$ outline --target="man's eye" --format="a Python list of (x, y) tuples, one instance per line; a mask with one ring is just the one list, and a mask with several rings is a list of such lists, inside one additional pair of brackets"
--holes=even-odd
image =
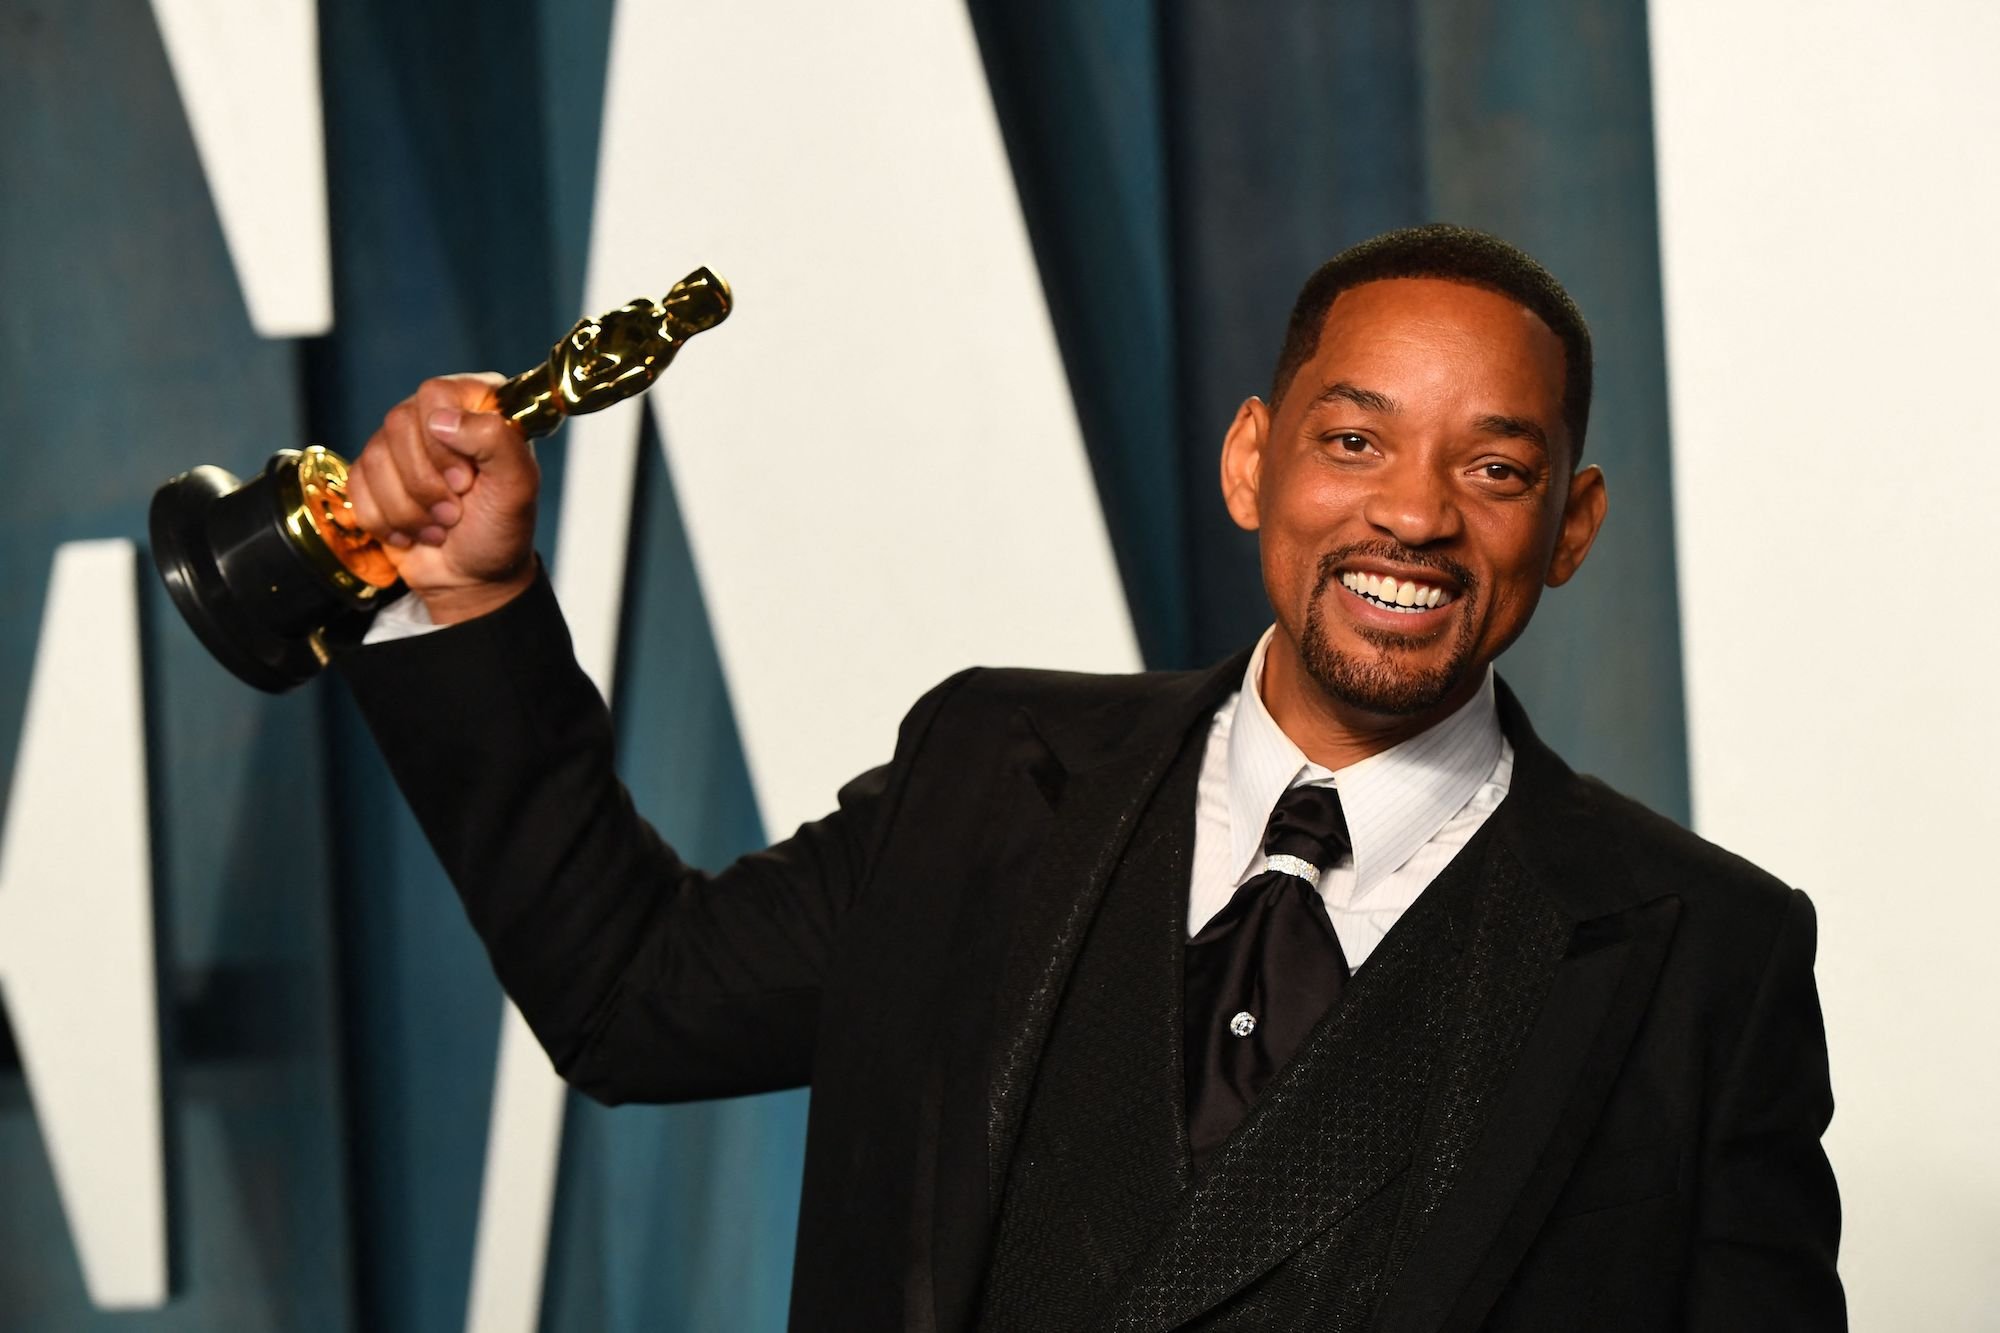
[(1331, 444), (1345, 452), (1354, 453), (1364, 452), (1370, 447), (1367, 438), (1358, 434), (1349, 432), (1339, 432), (1326, 437)]
[(1528, 470), (1516, 464), (1497, 460), (1479, 464), (1475, 471), (1478, 477), (1499, 491), (1510, 494), (1521, 492), (1530, 486), (1532, 477)]

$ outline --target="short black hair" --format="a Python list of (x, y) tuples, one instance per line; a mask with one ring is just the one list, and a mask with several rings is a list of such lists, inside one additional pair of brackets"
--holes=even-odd
[(1525, 252), (1496, 236), (1454, 224), (1436, 223), (1385, 232), (1333, 256), (1307, 279), (1293, 307), (1274, 376), (1271, 400), (1274, 407), (1301, 367), (1315, 354), (1328, 312), (1339, 293), (1370, 281), (1403, 278), (1437, 278), (1483, 288), (1514, 300), (1540, 318), (1558, 338), (1564, 350), (1565, 370), (1562, 411), (1573, 445), (1572, 467), (1582, 454), (1592, 393), (1593, 366), (1590, 333), (1580, 309), (1555, 277)]

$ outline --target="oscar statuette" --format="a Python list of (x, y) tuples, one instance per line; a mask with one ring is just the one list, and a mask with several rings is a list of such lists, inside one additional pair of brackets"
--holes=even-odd
[[(261, 474), (246, 483), (219, 467), (202, 465), (169, 480), (155, 494), (148, 517), (154, 562), (176, 607), (211, 654), (240, 679), (267, 692), (286, 691), (315, 675), (327, 662), (327, 627), (380, 606), (401, 590), (394, 566), (378, 542), (359, 528), (347, 492), (348, 462), (316, 445), (274, 454)], [(530, 439), (550, 435), (568, 416), (593, 412), (646, 390), (689, 338), (723, 321), (733, 306), (728, 284), (704, 267), (683, 278), (660, 302), (643, 297), (598, 318), (581, 320), (554, 346), (546, 362), (495, 387), (493, 405)]]

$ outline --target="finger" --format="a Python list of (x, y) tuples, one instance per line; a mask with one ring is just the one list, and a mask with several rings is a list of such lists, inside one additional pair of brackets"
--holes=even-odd
[(433, 521), (428, 504), (409, 492), (397, 455), (408, 445), (399, 447), (393, 436), (400, 431), (415, 431), (415, 423), (392, 413), (364, 450), (356, 465), (363, 472), (379, 525), (374, 531), (386, 539), (391, 532), (410, 536)]
[(409, 514), (390, 510), (391, 517), (408, 530), (415, 531), (434, 525), (448, 527), (456, 523), (460, 515), (457, 494), (448, 483), (433, 457), (435, 451), (449, 459), (453, 456), (439, 448), (422, 426), (416, 405), (407, 401), (391, 411), (385, 420), (382, 434), (402, 484), (402, 491), (423, 511), (412, 527)]
[(347, 496), (357, 522), (365, 532), (399, 549), (406, 548), (412, 544), (408, 534), (397, 531), (388, 523), (376, 498), (374, 485), (368, 478), (381, 457), (379, 449), (367, 449), (350, 467), (347, 482)]
[[(431, 460), (452, 491), (461, 494), (470, 488), (474, 474), (465, 457), (452, 449), (448, 443), (429, 432), (429, 424), (438, 413), (494, 412), (496, 406), (495, 391), (504, 379), (496, 373), (485, 372), (438, 377), (422, 382), (414, 396), (419, 419), (426, 424)], [(450, 423), (459, 419), (454, 415), (441, 419)]]
[(503, 490), (533, 490), (538, 475), (532, 449), (517, 427), (496, 413), (467, 411), (448, 407), (432, 412), (425, 423), (428, 434), (454, 453), (461, 462), (469, 462), (478, 476), (489, 479)]
[(456, 408), (464, 411), (490, 412), (496, 409), (496, 391), (505, 379), (494, 371), (434, 377), (421, 383), (414, 396), (420, 409), (426, 413), (445, 408)]

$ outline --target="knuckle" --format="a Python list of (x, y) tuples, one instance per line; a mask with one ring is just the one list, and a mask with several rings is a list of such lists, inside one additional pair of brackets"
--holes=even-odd
[(382, 525), (381, 510), (375, 489), (365, 472), (357, 469), (350, 479), (349, 499), (353, 506), (357, 518), (363, 528), (372, 532), (381, 530)]
[(479, 387), (474, 376), (459, 374), (428, 379), (422, 384), (417, 397), (427, 416), (430, 411), (444, 408), (462, 407), (478, 396)]
[(428, 469), (428, 435), (413, 428), (397, 435), (395, 455), (398, 468), (408, 478), (413, 480), (420, 479)]
[(401, 527), (408, 521), (409, 499), (402, 479), (392, 463), (382, 460), (378, 454), (376, 465), (369, 469), (366, 494), (373, 507), (379, 526)]

